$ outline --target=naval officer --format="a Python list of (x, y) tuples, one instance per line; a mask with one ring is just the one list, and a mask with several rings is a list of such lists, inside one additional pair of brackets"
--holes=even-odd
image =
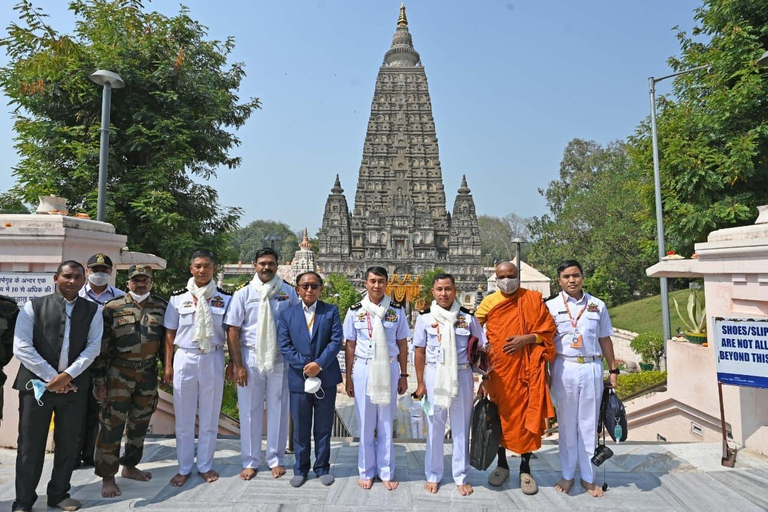
[(425, 456), (426, 490), (431, 493), (437, 493), (443, 475), (444, 461), (444, 441), (446, 421), (449, 415), (453, 446), (452, 475), (461, 495), (472, 495), (473, 487), (465, 481), (469, 470), (469, 436), (473, 407), (474, 382), (468, 355), (469, 337), (477, 337), (480, 348), (486, 345), (485, 335), (478, 320), (456, 301), (456, 287), (453, 275), (442, 273), (435, 276), (432, 289), (434, 300), (429, 308), (421, 311), (414, 328), (415, 365), (418, 384), (416, 396), (420, 398), (426, 393), (428, 402), (432, 404), (432, 414), (427, 414), (428, 433)]
[(175, 427), (179, 471), (171, 480), (170, 485), (178, 487), (184, 485), (191, 473), (195, 457), (195, 414), (199, 416), (197, 452), (197, 470), (208, 484), (217, 480), (219, 476), (213, 467), (224, 382), (224, 359), (223, 346), (226, 338), (223, 322), (223, 318), (231, 298), (231, 293), (216, 287), (215, 280), (217, 259), (210, 250), (200, 250), (193, 253), (190, 259), (190, 271), (192, 275), (185, 289), (173, 293), (168, 303), (163, 323), (166, 327), (164, 373), (164, 383), (173, 385), (173, 401), (176, 420)]
[[(395, 468), (395, 459), (392, 422), (396, 413), (396, 394), (404, 394), (407, 388), (407, 339), (409, 332), (405, 311), (399, 303), (390, 300), (386, 293), (388, 274), (384, 268), (373, 266), (365, 271), (365, 285), (367, 294), (360, 303), (353, 305), (346, 314), (343, 331), (346, 342), (346, 390), (348, 395), (354, 398), (360, 432), (358, 459), (359, 487), (370, 490), (375, 476), (380, 478), (388, 491), (397, 488), (398, 482), (394, 480)], [(374, 430), (378, 434), (374, 440)]]

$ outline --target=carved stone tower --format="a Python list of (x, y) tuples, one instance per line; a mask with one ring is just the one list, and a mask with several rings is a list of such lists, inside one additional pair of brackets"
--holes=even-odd
[(370, 265), (383, 265), (391, 273), (416, 275), (439, 266), (455, 275), (460, 289), (474, 295), (477, 285), (485, 281), (482, 271), (479, 233), (474, 203), (465, 179), (458, 190), (453, 217), (447, 211), (437, 139), (426, 75), (419, 55), (413, 46), (404, 7), (401, 6), (396, 31), (377, 77), (355, 195), (354, 209), (349, 214), (338, 176), (327, 201), (319, 237), (319, 264), (325, 273), (344, 273), (361, 285), (362, 272)]

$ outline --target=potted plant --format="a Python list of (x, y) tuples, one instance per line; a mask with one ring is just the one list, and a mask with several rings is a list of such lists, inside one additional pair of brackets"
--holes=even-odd
[(641, 370), (646, 371), (653, 370), (654, 364), (659, 368), (659, 361), (664, 352), (664, 340), (662, 334), (654, 331), (647, 331), (639, 334), (630, 342), (630, 346), (641, 358), (640, 366)]
[(687, 329), (683, 334), (688, 341), (695, 344), (703, 344), (707, 342), (706, 325), (706, 315), (704, 299), (697, 287), (691, 287), (686, 308), (687, 317), (683, 316), (680, 311), (678, 301), (674, 299), (675, 308), (681, 320)]

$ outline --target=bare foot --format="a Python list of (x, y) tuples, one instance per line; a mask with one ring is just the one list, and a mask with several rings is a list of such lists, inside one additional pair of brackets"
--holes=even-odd
[(360, 479), (358, 482), (359, 487), (363, 489), (368, 490), (372, 488), (373, 480), (371, 479)]
[(207, 472), (203, 473), (200, 473), (200, 475), (207, 483), (211, 483), (217, 481), (219, 478), (219, 474), (214, 470), (212, 469)]
[(387, 490), (393, 490), (397, 488), (399, 484), (397, 481), (391, 480), (382, 480), (382, 481), (384, 485)]
[(149, 481), (152, 477), (151, 473), (147, 471), (143, 471), (139, 470), (136, 466), (124, 466), (121, 472), (121, 476), (125, 478), (141, 481)]
[(473, 493), (473, 489), (471, 485), (467, 484), (457, 485), (459, 491), (462, 496), (467, 496)]
[(119, 488), (116, 483), (114, 476), (110, 477), (104, 477), (102, 485), (102, 496), (106, 498), (111, 498), (122, 495)]
[(272, 468), (271, 469), (272, 476), (275, 478), (279, 478), (285, 475), (286, 473), (286, 469), (282, 466), (279, 465)]
[(247, 481), (248, 481), (254, 478), (257, 472), (257, 470), (253, 468), (245, 468), (241, 471), (240, 475), (240, 479)]
[(560, 479), (555, 485), (555, 489), (560, 492), (568, 494), (573, 485), (574, 481), (573, 479), (568, 480), (564, 479)]
[(437, 482), (426, 482), (424, 486), (424, 488), (427, 492), (432, 493), (434, 494), (438, 492), (439, 487), (439, 483)]
[(184, 485), (191, 475), (189, 474), (184, 475), (180, 474), (176, 474), (170, 481), (170, 485), (176, 487), (180, 487)]
[(604, 496), (604, 493), (601, 487), (598, 486), (594, 483), (588, 483), (581, 479), (581, 484), (584, 489), (593, 497), (599, 498)]

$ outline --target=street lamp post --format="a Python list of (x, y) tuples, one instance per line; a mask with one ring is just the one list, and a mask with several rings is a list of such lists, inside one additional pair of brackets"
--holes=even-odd
[[(708, 64), (657, 78), (648, 77), (649, 86), (651, 119), (654, 174), (655, 206), (657, 233), (658, 252), (659, 262), (666, 256), (664, 236), (663, 211), (662, 205), (658, 147), (658, 139), (656, 117), (656, 96), (655, 85), (663, 80), (705, 69), (709, 71), (713, 68)], [(666, 343), (671, 337), (669, 308), (668, 285), (666, 277), (662, 277), (660, 281), (661, 301), (663, 332), (665, 341), (665, 360), (666, 358)]]
[(518, 278), (520, 278), (522, 284), (521, 272), (522, 274), (521, 261), (521, 245), (529, 242), (521, 237), (515, 237), (511, 239), (511, 243), (516, 244), (516, 255), (518, 271)]
[(99, 164), (98, 187), (97, 220), (104, 222), (106, 209), (106, 190), (108, 158), (110, 113), (111, 107), (111, 90), (125, 87), (125, 83), (120, 76), (113, 72), (105, 70), (98, 70), (90, 75), (90, 79), (97, 84), (103, 86), (102, 107), (100, 135), (100, 151)]

